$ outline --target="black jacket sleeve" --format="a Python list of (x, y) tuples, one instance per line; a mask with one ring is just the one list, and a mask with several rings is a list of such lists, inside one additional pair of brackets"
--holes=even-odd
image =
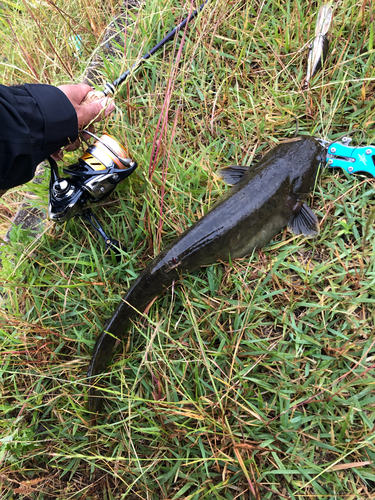
[(0, 84), (0, 190), (5, 190), (29, 181), (33, 178), (37, 165), (60, 148), (76, 140), (78, 136), (78, 125), (76, 111), (65, 94), (56, 87), (40, 84), (28, 84), (9, 88)]

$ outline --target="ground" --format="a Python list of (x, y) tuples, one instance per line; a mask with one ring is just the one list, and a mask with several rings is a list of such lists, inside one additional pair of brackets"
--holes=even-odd
[[(86, 372), (95, 339), (134, 279), (159, 251), (201, 217), (227, 189), (216, 174), (220, 166), (253, 164), (285, 137), (293, 137), (298, 120), (299, 134), (334, 140), (351, 130), (364, 129), (364, 137), (355, 133), (353, 143), (374, 144), (374, 8), (369, 1), (344, 0), (335, 3), (328, 60), (307, 91), (302, 89), (309, 43), (313, 38), (318, 2), (257, 1), (211, 1), (187, 33), (144, 64), (116, 95), (117, 112), (100, 128), (117, 136), (140, 166), (96, 212), (106, 229), (129, 249), (118, 264), (83, 223), (73, 219), (61, 227), (48, 222), (39, 240), (20, 228), (12, 232), (11, 243), (1, 247), (1, 435), (1, 493), (3, 499), (250, 499), (375, 499), (374, 399), (374, 179), (341, 171), (325, 168), (308, 202), (319, 219), (320, 233), (315, 239), (293, 236), (286, 227), (270, 244), (245, 258), (228, 263), (219, 262), (183, 278), (155, 300), (134, 324), (104, 377), (105, 410), (96, 427), (89, 427)], [(1, 2), (3, 84), (38, 82), (56, 84), (81, 81), (95, 51), (99, 51), (106, 24), (118, 11), (121, 2)], [(190, 2), (153, 0), (130, 12), (131, 21), (119, 44), (122, 57), (104, 56), (103, 78), (112, 80), (144, 54), (189, 12)], [(17, 189), (4, 196), (0, 224), (3, 235), (21, 200), (23, 191)], [(47, 207), (48, 170), (39, 185), (30, 186), (34, 207)], [(81, 54), (73, 51), (70, 35), (82, 35)], [(67, 153), (66, 165), (77, 157)]]

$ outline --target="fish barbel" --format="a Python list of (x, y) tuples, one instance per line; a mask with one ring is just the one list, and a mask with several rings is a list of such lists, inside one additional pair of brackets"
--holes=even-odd
[(304, 136), (281, 143), (264, 156), (254, 167), (229, 167), (221, 171), (222, 178), (234, 186), (216, 202), (209, 211), (168, 246), (146, 267), (133, 284), (97, 339), (88, 371), (88, 375), (91, 386), (89, 392), (89, 410), (95, 414), (101, 407), (101, 395), (98, 388), (94, 385), (96, 376), (105, 371), (112, 356), (116, 340), (125, 338), (131, 325), (132, 318), (144, 311), (147, 305), (185, 272), (192, 272), (203, 265), (209, 265), (220, 259), (226, 261), (250, 254), (254, 249), (264, 246), (287, 225), (297, 234), (314, 235), (318, 233), (317, 220), (315, 215), (305, 202), (315, 183), (320, 164), (324, 162), (326, 152), (324, 144), (318, 139), (308, 136)]

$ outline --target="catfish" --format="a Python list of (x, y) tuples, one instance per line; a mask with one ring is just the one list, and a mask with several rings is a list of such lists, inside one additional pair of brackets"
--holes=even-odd
[(282, 142), (265, 155), (254, 167), (229, 167), (221, 170), (220, 174), (227, 183), (234, 185), (213, 206), (208, 212), (163, 250), (141, 273), (120, 303), (96, 341), (88, 371), (88, 377), (91, 385), (89, 391), (89, 409), (92, 413), (94, 423), (101, 406), (101, 394), (94, 384), (96, 377), (106, 370), (108, 364), (112, 357), (116, 341), (124, 339), (128, 333), (133, 318), (144, 311), (148, 304), (184, 273), (191, 273), (201, 266), (210, 265), (219, 260), (226, 261), (249, 255), (254, 249), (263, 247), (288, 225), (292, 232), (309, 236), (317, 235), (319, 231), (317, 218), (305, 202), (315, 184), (320, 165), (325, 161), (326, 151), (323, 141), (309, 136), (302, 136)]

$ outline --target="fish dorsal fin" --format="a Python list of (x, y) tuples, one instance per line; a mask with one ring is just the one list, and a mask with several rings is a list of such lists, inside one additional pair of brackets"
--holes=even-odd
[(312, 210), (306, 204), (302, 204), (297, 211), (289, 223), (289, 228), (294, 234), (298, 235), (302, 234), (310, 237), (315, 236), (319, 234), (319, 230), (318, 221), (316, 216)]
[(224, 167), (219, 170), (218, 174), (224, 181), (225, 182), (230, 185), (233, 185), (240, 181), (245, 173), (248, 171), (248, 167), (242, 166), (237, 166), (233, 165), (233, 166)]

